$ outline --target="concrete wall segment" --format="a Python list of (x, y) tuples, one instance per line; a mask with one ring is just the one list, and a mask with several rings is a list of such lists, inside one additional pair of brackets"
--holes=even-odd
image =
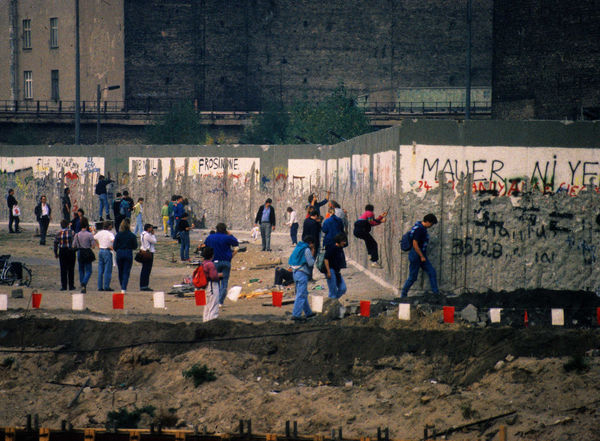
[[(198, 218), (205, 214), (208, 228), (223, 220), (233, 228), (250, 229), (258, 206), (269, 196), (274, 201), (279, 231), (284, 231), (285, 210), (288, 205), (303, 213), (309, 192), (331, 189), (334, 197), (348, 212), (351, 225), (367, 203), (374, 203), (377, 213), (389, 208), (389, 221), (372, 231), (380, 246), (382, 270), (375, 270), (387, 281), (399, 287), (407, 275), (407, 255), (399, 250), (398, 241), (402, 234), (427, 212), (435, 213), (440, 223), (431, 230), (430, 258), (436, 267), (441, 289), (459, 291), (511, 290), (519, 287), (596, 290), (600, 285), (600, 225), (596, 219), (600, 212), (598, 123), (471, 121), (463, 124), (452, 121), (404, 121), (401, 126), (369, 134), (332, 146), (272, 146), (250, 145), (206, 146), (23, 146), (0, 146), (0, 187), (15, 187), (26, 220), (32, 220), (33, 203), (41, 191), (47, 194), (55, 208), (65, 184), (70, 187), (77, 205), (94, 214), (98, 208), (93, 188), (101, 171), (118, 181), (114, 191), (128, 188), (134, 198), (145, 197), (147, 221), (158, 224), (160, 205), (174, 193), (183, 193)], [(520, 178), (511, 194), (487, 188), (494, 160), (505, 163), (496, 173), (506, 179)], [(363, 243), (351, 238), (347, 254), (360, 263), (368, 263)], [(427, 170), (427, 184), (415, 189), (415, 177), (420, 177), (426, 157), (429, 165), (439, 158), (437, 169)], [(200, 173), (200, 158), (216, 158), (221, 168)], [(534, 186), (546, 170), (552, 170), (552, 188)], [(451, 159), (458, 166), (450, 183), (442, 164)], [(420, 279), (414, 290), (429, 290), (427, 280)], [(91, 168), (85, 166), (90, 156), (94, 164), (102, 164)], [(6, 220), (6, 206), (1, 206), (0, 215)], [(236, 157), (238, 170), (229, 170)], [(431, 186), (429, 177), (440, 182)], [(78, 179), (69, 179), (76, 170)]]

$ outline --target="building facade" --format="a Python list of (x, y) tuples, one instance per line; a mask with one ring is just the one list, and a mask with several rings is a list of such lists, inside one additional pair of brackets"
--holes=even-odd
[[(7, 61), (0, 64), (0, 101), (27, 102), (40, 102), (50, 107), (63, 103), (66, 107), (75, 100), (75, 60), (76, 0), (5, 0), (0, 3), (0, 24), (4, 37), (0, 39), (0, 58)], [(102, 89), (103, 99), (122, 101), (125, 94), (124, 85), (124, 39), (123, 0), (80, 0), (79, 10), (81, 101), (95, 101), (98, 84)], [(105, 90), (110, 85), (120, 85), (120, 90)]]

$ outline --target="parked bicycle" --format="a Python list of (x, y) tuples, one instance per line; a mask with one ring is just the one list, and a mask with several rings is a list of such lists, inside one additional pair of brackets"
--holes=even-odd
[(0, 283), (5, 285), (30, 286), (32, 278), (32, 272), (24, 263), (16, 261), (11, 261), (11, 255), (0, 255)]

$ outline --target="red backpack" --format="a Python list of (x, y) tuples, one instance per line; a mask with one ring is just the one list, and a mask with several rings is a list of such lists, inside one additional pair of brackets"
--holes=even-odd
[(202, 289), (207, 287), (206, 286), (208, 285), (208, 281), (202, 264), (201, 263), (194, 271), (192, 279), (192, 284), (193, 282), (194, 287)]

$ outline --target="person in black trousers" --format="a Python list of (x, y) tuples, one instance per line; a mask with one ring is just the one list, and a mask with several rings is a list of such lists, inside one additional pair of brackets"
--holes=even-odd
[(141, 236), (140, 245), (140, 249), (146, 251), (150, 252), (148, 259), (143, 261), (140, 276), (140, 291), (154, 291), (149, 286), (149, 279), (153, 264), (153, 259), (157, 240), (154, 234), (154, 227), (150, 224), (145, 224), (144, 231)]
[(69, 227), (69, 221), (64, 219), (61, 222), (61, 231), (55, 235), (54, 246), (54, 251), (55, 257), (59, 259), (61, 280), (61, 291), (67, 291), (67, 281), (68, 283), (68, 290), (75, 290), (74, 277), (74, 271), (76, 259), (76, 254), (73, 246), (74, 233)]
[(118, 269), (118, 273), (120, 286), (124, 292), (127, 288), (133, 261), (133, 250), (138, 249), (137, 236), (130, 231), (130, 219), (125, 219), (121, 221), (119, 232), (117, 234), (113, 243), (113, 248), (116, 253), (116, 261)]
[[(19, 226), (19, 216), (13, 216), (13, 207), (19, 204), (14, 196), (14, 190), (9, 188), (7, 198), (7, 202), (9, 213), (9, 233), (20, 233)], [(14, 228), (12, 227), (14, 222)]]
[(47, 203), (47, 199), (45, 195), (41, 195), (39, 204), (35, 207), (34, 211), (37, 220), (39, 224), (40, 232), (40, 245), (46, 245), (46, 237), (49, 224), (52, 218), (51, 213), (52, 211), (50, 205)]
[(67, 186), (64, 190), (64, 192), (62, 198), (62, 209), (63, 219), (70, 221), (71, 204), (70, 195), (70, 190)]
[[(305, 238), (310, 237), (314, 243), (315, 257), (318, 253), (320, 248), (320, 241), (321, 229), (320, 216), (318, 210), (314, 207), (310, 207), (308, 213), (309, 217), (304, 220), (303, 226), (302, 237), (302, 241), (305, 241)], [(310, 276), (310, 280), (313, 280), (312, 271), (315, 267), (310, 267), (311, 272)]]

